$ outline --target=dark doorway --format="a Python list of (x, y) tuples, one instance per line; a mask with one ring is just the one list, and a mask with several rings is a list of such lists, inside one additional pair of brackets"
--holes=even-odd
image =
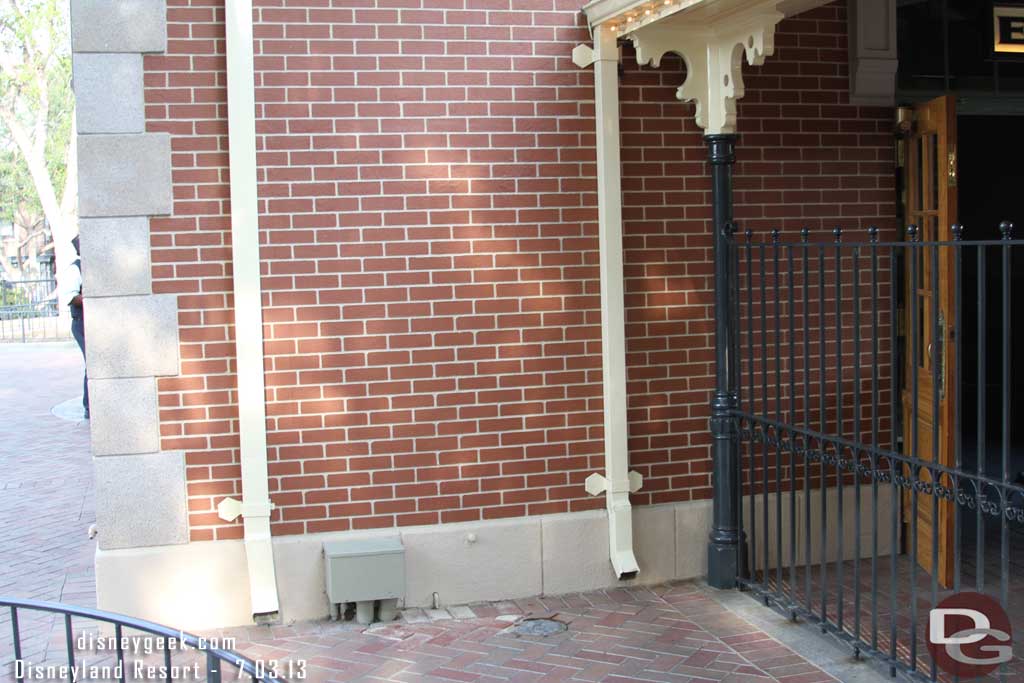
[[(961, 439), (964, 470), (980, 473), (1002, 481), (1005, 457), (1010, 482), (1017, 481), (1024, 469), (1024, 359), (1019, 348), (1024, 341), (1024, 256), (1020, 249), (997, 246), (962, 248), (963, 277), (960, 288), (962, 306)], [(1013, 234), (1015, 241), (1024, 236), (1024, 116), (962, 116), (958, 118), (959, 174), (959, 220), (964, 226), (964, 241), (1001, 239), (999, 223), (1010, 220), (1017, 226)], [(959, 533), (965, 589), (979, 589), (999, 598), (1005, 592), (1007, 605), (1015, 630), (1024, 627), (1024, 604), (1019, 577), (1024, 577), (1024, 526), (1013, 513), (1024, 507), (1024, 496), (1010, 492), (1004, 504), (1007, 514), (993, 516), (962, 506)], [(1009, 321), (1004, 318), (1004, 299), (1008, 291), (1010, 300)], [(980, 329), (979, 311), (984, 291), (984, 330)], [(999, 497), (995, 487), (985, 491), (986, 496)], [(1005, 367), (1004, 344), (1008, 349), (1009, 368)], [(980, 357), (984, 358), (985, 372), (979, 372)], [(1003, 436), (1008, 418), (1009, 440)]]
[[(961, 289), (963, 336), (963, 435), (965, 466), (976, 466), (979, 400), (981, 391), (985, 391), (986, 423), (983, 430), (986, 445), (985, 470), (989, 476), (1000, 478), (1002, 466), (1002, 394), (1006, 379), (1010, 380), (1010, 409), (1012, 473), (1024, 471), (1024, 451), (1021, 447), (1024, 430), (1021, 408), (1024, 403), (1024, 358), (1016, 347), (1024, 340), (1024, 263), (1019, 249), (1010, 250), (1009, 288), (1011, 293), (1010, 350), (1011, 370), (1008, 379), (1003, 366), (1002, 352), (1004, 324), (1002, 311), (1003, 269), (1000, 249), (986, 249), (985, 275), (986, 301), (986, 332), (978, 335), (978, 262), (976, 249), (965, 248), (963, 255), (963, 284)], [(1016, 224), (1015, 239), (1024, 238), (1024, 116), (960, 116), (958, 122), (959, 172), (959, 220), (964, 226), (964, 241), (1000, 239), (999, 222), (1010, 221)], [(986, 372), (983, 382), (978, 372), (979, 342), (984, 344)]]

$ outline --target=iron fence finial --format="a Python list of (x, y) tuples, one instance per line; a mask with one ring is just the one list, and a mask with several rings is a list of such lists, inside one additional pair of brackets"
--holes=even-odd
[(951, 230), (954, 241), (962, 241), (963, 233), (963, 228), (962, 224), (956, 223), (951, 226)]
[(999, 226), (1000, 233), (1003, 240), (1011, 240), (1013, 237), (1014, 224), (1010, 221), (1002, 221)]
[(839, 226), (836, 226), (833, 230), (833, 234), (835, 238), (835, 242), (837, 243), (841, 242), (843, 229)]
[(916, 242), (919, 230), (917, 224), (910, 224), (907, 229), (907, 234), (910, 242)]
[(873, 243), (877, 243), (879, 236), (879, 228), (873, 225), (868, 228), (869, 241)]

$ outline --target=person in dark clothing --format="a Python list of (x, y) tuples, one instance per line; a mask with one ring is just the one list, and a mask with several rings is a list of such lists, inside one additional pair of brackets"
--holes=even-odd
[[(71, 332), (85, 359), (85, 343), (84, 312), (82, 288), (82, 278), (79, 239), (77, 235), (72, 241), (77, 257), (72, 263), (61, 275), (59, 284), (61, 304), (69, 308), (72, 320), (71, 325)], [(87, 371), (83, 380), (83, 402), (84, 418), (88, 420), (90, 416)]]

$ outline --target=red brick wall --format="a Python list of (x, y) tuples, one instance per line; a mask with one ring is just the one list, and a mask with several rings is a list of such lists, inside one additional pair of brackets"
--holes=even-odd
[[(415, 0), (341, 3), (324, 0), (257, 0), (256, 71), (268, 420), (275, 533), (282, 534), (499, 518), (601, 507), (603, 500), (586, 496), (582, 479), (602, 467), (600, 336), (592, 74), (571, 64), (570, 50), (587, 39), (576, 0)], [(693, 107), (673, 99), (683, 76), (678, 60), (657, 70), (628, 67), (621, 84), (631, 462), (646, 477), (637, 504), (709, 497), (707, 407), (712, 380), (709, 191), (703, 141), (692, 120)], [(163, 448), (186, 451), (193, 540), (241, 537), (241, 525), (220, 522), (213, 508), (221, 496), (240, 494), (232, 340), (222, 0), (169, 0), (169, 53), (145, 58), (148, 128), (173, 134), (175, 215), (152, 220), (154, 289), (179, 294), (182, 375), (159, 382)], [(742, 102), (736, 216), (751, 228), (881, 224), (891, 229), (894, 204), (890, 111), (847, 106), (845, 11), (840, 3), (782, 24), (776, 57), (761, 69), (747, 69), (747, 98)]]

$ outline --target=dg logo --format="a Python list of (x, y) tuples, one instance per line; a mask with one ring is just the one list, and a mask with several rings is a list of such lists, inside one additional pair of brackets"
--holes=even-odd
[(938, 606), (930, 611), (928, 629), (928, 649), (939, 668), (962, 679), (978, 678), (987, 675), (1013, 659), (1012, 640), (1012, 630), (1009, 617), (999, 602), (986, 595), (972, 592), (954, 594), (940, 602)]

